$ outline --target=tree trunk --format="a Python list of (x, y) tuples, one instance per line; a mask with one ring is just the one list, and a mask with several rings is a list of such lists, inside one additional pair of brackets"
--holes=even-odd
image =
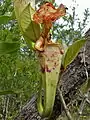
[[(62, 88), (63, 95), (66, 103), (67, 105), (70, 101), (70, 100), (74, 98), (75, 96), (75, 94), (80, 87), (87, 79), (86, 70), (87, 70), (89, 78), (90, 76), (90, 37), (89, 39), (90, 33), (90, 28), (87, 33), (86, 31), (86, 36), (87, 40), (85, 45), (81, 50), (75, 60), (68, 66), (66, 70), (63, 74), (61, 78), (61, 84), (63, 85), (58, 84), (58, 86)], [(35, 95), (30, 99), (32, 100), (28, 101), (21, 111), (19, 115), (14, 119), (16, 120), (45, 120), (45, 118), (41, 118), (38, 112), (37, 113), (36, 101), (37, 95)], [(57, 90), (55, 102), (53, 111), (51, 120), (56, 120), (57, 118), (61, 113), (61, 105), (60, 101), (59, 94), (58, 90)], [(83, 57), (85, 57), (85, 61), (84, 60), (83, 62)], [(85, 66), (84, 63), (84, 61), (85, 62)]]

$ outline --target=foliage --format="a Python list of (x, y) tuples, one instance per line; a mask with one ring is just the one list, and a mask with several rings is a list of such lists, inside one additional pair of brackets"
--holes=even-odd
[[(19, 102), (22, 99), (21, 103), (19, 103), (18, 108), (17, 107), (13, 109), (14, 108), (11, 108), (12, 110), (8, 109), (9, 110), (10, 110), (9, 114), (15, 111), (14, 110), (15, 109), (18, 109), (19, 110), (23, 103), (32, 95), (34, 91), (37, 91), (38, 87), (38, 82), (40, 77), (38, 76), (40, 76), (39, 71), (37, 71), (39, 66), (36, 65), (38, 64), (37, 61), (35, 59), (31, 60), (30, 59), (29, 55), (27, 56), (28, 53), (24, 54), (25, 53), (21, 54), (19, 53), (15, 54), (17, 53), (12, 53), (12, 55), (9, 55), (1, 56), (0, 61), (0, 67), (1, 65), (0, 70), (0, 91), (15, 91), (15, 94), (17, 95), (10, 95), (9, 99), (14, 99), (14, 103), (10, 102), (9, 103), (10, 106), (12, 106), (12, 104), (16, 105), (18, 100)], [(0, 112), (0, 113), (4, 114), (2, 113), (4, 112)], [(1, 106), (4, 107), (4, 105)], [(3, 97), (2, 95), (1, 98)], [(17, 97), (14, 96), (19, 96)], [(3, 111), (3, 107), (2, 110)], [(13, 115), (12, 117), (14, 117)], [(37, 69), (34, 69), (35, 68)]]
[(3, 24), (7, 24), (10, 20), (10, 16), (7, 16), (4, 15), (0, 16), (0, 25)]
[[(16, 21), (12, 19), (13, 7), (11, 1), (12, 0), (8, 0), (6, 1), (2, 1), (2, 5), (0, 1), (0, 14), (2, 19), (0, 19), (0, 46), (1, 44), (0, 51), (0, 119), (7, 119), (11, 120), (14, 119), (19, 110), (21, 109), (23, 104), (29, 99), (31, 95), (35, 93), (35, 91), (37, 91), (39, 86), (38, 83), (40, 78), (38, 61), (37, 60), (35, 54), (28, 48), (21, 35)], [(6, 53), (11, 53), (9, 54), (4, 54)], [(33, 55), (33, 59), (31, 59), (32, 57)], [(11, 107), (12, 106), (14, 107)]]
[(25, 39), (29, 46), (30, 46), (31, 42), (34, 42), (39, 38), (40, 34), (40, 28), (39, 24), (38, 24), (33, 21), (32, 22), (33, 15), (35, 12), (35, 11), (31, 6), (30, 4), (23, 2), (25, 1), (20, 1), (16, 0), (14, 3), (14, 6), (16, 17), (17, 18), (20, 29)]
[(76, 57), (82, 46), (85, 44), (86, 40), (79, 40), (75, 42), (70, 46), (69, 46), (66, 52), (63, 63), (64, 68), (66, 68)]

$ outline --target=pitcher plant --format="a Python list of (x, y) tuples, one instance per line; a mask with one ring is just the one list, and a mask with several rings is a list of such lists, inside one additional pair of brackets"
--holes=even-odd
[(41, 67), (42, 79), (40, 83), (40, 90), (38, 96), (37, 103), (37, 107), (39, 112), (41, 116), (45, 117), (49, 117), (51, 115), (53, 108), (55, 99), (56, 89), (60, 72), (60, 71), (62, 56), (64, 52), (63, 47), (60, 43), (54, 42), (51, 40), (51, 36), (50, 31), (52, 27), (54, 22), (58, 19), (66, 14), (66, 7), (62, 4), (56, 9), (51, 2), (45, 2), (36, 12), (31, 6), (29, 0), (14, 0), (14, 8), (17, 20), (20, 27), (21, 32), (26, 41), (29, 46), (33, 48), (33, 49), (38, 55), (39, 62)]

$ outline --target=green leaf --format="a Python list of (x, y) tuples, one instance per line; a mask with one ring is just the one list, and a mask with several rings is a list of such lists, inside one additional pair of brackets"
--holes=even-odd
[(20, 94), (22, 92), (20, 90), (16, 91), (18, 90), (2, 90), (1, 92), (0, 90), (0, 95), (4, 95), (13, 94)]
[(18, 0), (18, 3), (17, 0), (14, 2), (14, 6), (16, 17), (18, 21), (19, 25), (21, 29), (21, 31), (23, 35), (23, 36), (28, 38), (28, 40), (30, 40), (34, 42), (39, 38), (40, 34), (40, 25), (34, 22), (33, 20), (33, 16), (35, 12), (35, 11), (31, 6), (29, 2), (26, 2), (26, 3), (22, 1), (21, 3), (20, 0)]
[(11, 20), (15, 20), (16, 18), (14, 9), (11, 14)]
[(15, 42), (16, 43), (12, 42), (14, 43), (3, 42), (0, 42), (0, 54), (6, 54), (17, 51), (20, 47), (20, 44)]
[(40, 29), (39, 25), (32, 21), (31, 21), (30, 25), (28, 27), (25, 31), (24, 33), (23, 31), (23, 36), (28, 38), (29, 42), (30, 40), (34, 42), (35, 41), (39, 38), (40, 34)]
[(30, 49), (34, 50), (34, 47), (35, 43), (30, 40), (25, 36), (24, 37), (25, 39), (27, 44)]
[(75, 42), (70, 46), (68, 48), (64, 58), (64, 68), (68, 67), (66, 66), (68, 65), (74, 60), (80, 50), (84, 44), (85, 44), (86, 40), (79, 40)]
[(1, 17), (0, 15), (0, 26), (2, 24), (6, 24), (10, 21), (11, 17), (10, 16), (6, 16), (2, 15)]
[(25, 32), (27, 28), (28, 28), (30, 24), (33, 19), (33, 14), (34, 16), (35, 10), (29, 5), (31, 4), (28, 4), (23, 11), (20, 16), (20, 24), (22, 31), (24, 31)]

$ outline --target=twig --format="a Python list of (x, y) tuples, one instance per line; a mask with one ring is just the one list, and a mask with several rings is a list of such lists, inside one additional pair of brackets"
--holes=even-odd
[(73, 120), (73, 119), (67, 107), (62, 94), (62, 92), (58, 87), (59, 94), (61, 101), (62, 105), (63, 105), (65, 112), (69, 120)]
[(78, 113), (79, 113), (76, 119), (77, 120), (79, 120), (81, 115), (82, 115), (83, 110), (86, 103), (87, 101), (90, 105), (90, 101), (88, 100), (89, 92), (87, 92), (84, 96), (79, 108)]
[(87, 97), (86, 101), (89, 105), (90, 103), (90, 101)]
[(78, 115), (76, 119), (77, 120), (79, 120), (81, 115), (84, 108), (84, 106), (86, 102), (86, 99), (85, 96), (80, 105), (80, 107), (78, 111)]
[(86, 44), (83, 51), (83, 61), (86, 74), (87, 79), (88, 81), (88, 72), (86, 66), (85, 54), (86, 48)]

